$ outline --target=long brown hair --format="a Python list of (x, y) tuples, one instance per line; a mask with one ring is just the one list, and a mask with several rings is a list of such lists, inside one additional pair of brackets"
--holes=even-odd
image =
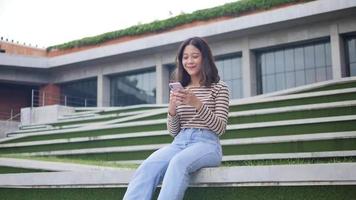
[(200, 84), (206, 86), (211, 86), (212, 83), (216, 83), (219, 82), (220, 78), (218, 74), (218, 71), (214, 61), (214, 57), (212, 55), (211, 49), (205, 40), (199, 37), (194, 37), (186, 40), (181, 44), (178, 50), (176, 58), (176, 70), (175, 70), (177, 82), (178, 80), (184, 86), (186, 86), (191, 82), (191, 78), (184, 68), (182, 61), (183, 55), (184, 50), (186, 46), (191, 45), (192, 45), (201, 51), (202, 61), (201, 71), (202, 79)]

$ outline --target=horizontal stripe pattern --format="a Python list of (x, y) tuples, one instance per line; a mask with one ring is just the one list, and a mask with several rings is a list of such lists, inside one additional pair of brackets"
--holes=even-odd
[(201, 101), (203, 104), (199, 110), (197, 110), (193, 107), (188, 105), (181, 105), (177, 106), (177, 114), (173, 116), (168, 115), (167, 126), (170, 134), (174, 136), (177, 135), (182, 128), (196, 128), (209, 129), (216, 133), (216, 134), (220, 136), (225, 132), (228, 118), (229, 102), (229, 92), (228, 88), (224, 82), (220, 81), (217, 83), (213, 84), (209, 87), (204, 86), (198, 87), (193, 87), (189, 88)]

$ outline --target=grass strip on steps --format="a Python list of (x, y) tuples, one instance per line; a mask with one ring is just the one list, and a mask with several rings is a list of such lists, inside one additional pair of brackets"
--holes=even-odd
[[(232, 187), (189, 187), (186, 192), (184, 200), (352, 200), (356, 195), (356, 185), (330, 185), (328, 186), (268, 186)], [(90, 188), (0, 188), (1, 199), (4, 200), (66, 200), (113, 200), (122, 199), (127, 188), (104, 187), (98, 188)], [(159, 189), (157, 189), (154, 195), (153, 199), (157, 199)]]
[(241, 105), (234, 105), (230, 106), (230, 112), (250, 110), (268, 108), (274, 108), (286, 106), (299, 105), (315, 104), (320, 103), (324, 103), (341, 101), (352, 100), (356, 100), (356, 93), (342, 93), (344, 94), (327, 95), (315, 97), (306, 97), (298, 99), (293, 99), (274, 101), (269, 102), (253, 103)]
[(158, 124), (154, 125), (146, 125), (144, 126), (140, 125), (128, 127), (113, 128), (109, 129), (97, 130), (93, 130), (83, 131), (73, 132), (54, 134), (41, 135), (24, 137), (24, 138), (15, 139), (10, 141), (4, 142), (1, 144), (10, 143), (24, 142), (33, 141), (39, 141), (55, 139), (73, 138), (84, 137), (93, 137), (105, 135), (109, 135), (125, 133), (139, 132), (150, 131), (166, 130), (166, 124)]
[[(220, 139), (248, 138), (268, 136), (280, 136), (284, 135), (307, 134), (319, 133), (328, 132), (351, 131), (356, 131), (356, 120), (351, 121), (327, 122), (314, 124), (292, 125), (272, 127), (257, 128), (234, 130), (228, 130)], [(128, 138), (105, 140), (90, 141), (86, 142), (69, 143), (55, 144), (41, 145), (22, 147), (16, 147), (0, 148), (1, 153), (12, 153), (29, 152), (72, 149), (89, 148), (111, 147), (118, 146), (137, 145), (150, 144), (169, 143), (172, 141), (172, 137), (168, 135), (158, 136), (151, 136), (132, 138)]]
[[(356, 120), (352, 120), (348, 121), (326, 122), (320, 123), (306, 124), (277, 126), (271, 127), (254, 128), (234, 130), (229, 130), (221, 137), (222, 139), (255, 137), (270, 136), (286, 135), (301, 134), (316, 133), (327, 132), (350, 131), (356, 130)], [(151, 131), (162, 130), (166, 130), (166, 124), (160, 124), (158, 125), (151, 125), (131, 127), (120, 128), (116, 128), (105, 130), (96, 130), (90, 131), (72, 132), (59, 134), (55, 134), (32, 136), (17, 139), (5, 142), (2, 144), (8, 143), (12, 143), (34, 141), (41, 141), (46, 140), (68, 138), (89, 137), (93, 137), (103, 135), (108, 135), (124, 133), (138, 132)]]
[(315, 92), (321, 91), (334, 90), (338, 89), (355, 88), (356, 86), (356, 81), (351, 81), (353, 82), (341, 83), (330, 85), (324, 86), (322, 87), (309, 90), (308, 91), (298, 92), (296, 93), (300, 93)]
[(222, 166), (226, 167), (243, 166), (257, 166), (278, 165), (286, 165), (307, 164), (311, 164), (332, 163), (351, 163), (356, 162), (356, 157), (328, 157), (326, 158), (298, 158), (278, 159), (274, 159), (256, 160), (252, 160), (232, 161), (223, 161), (221, 165)]
[[(255, 166), (278, 165), (285, 165), (308, 164), (333, 163), (351, 163), (356, 162), (356, 157), (338, 157), (316, 158), (298, 158), (276, 159), (254, 160), (232, 161), (223, 161), (221, 165), (223, 167), (250, 166)], [(60, 158), (52, 156), (44, 157), (35, 157), (20, 155), (15, 155), (0, 155), (2, 157), (22, 159), (53, 162), (66, 163), (78, 164), (98, 166), (108, 167), (123, 168), (128, 168), (135, 169), (140, 165), (138, 164), (130, 163), (126, 163), (110, 162), (99, 160), (84, 160), (64, 158)]]
[(16, 167), (0, 166), (0, 174), (18, 173), (26, 173), (43, 172), (50, 172), (52, 171), (37, 169), (20, 168)]
[(130, 108), (117, 110), (109, 111), (100, 112), (101, 116), (102, 115), (117, 113), (124, 113), (129, 112), (144, 111), (148, 111), (154, 109), (166, 108), (168, 106), (160, 106), (158, 107), (148, 107), (134, 108)]
[(104, 118), (94, 119), (82, 119), (77, 121), (61, 122), (60, 121), (52, 124), (49, 124), (56, 127), (61, 127), (69, 125), (81, 124), (88, 123), (100, 122), (116, 119), (122, 118), (124, 117), (119, 117), (115, 116), (115, 117)]
[(356, 150), (356, 137), (351, 139), (342, 139), (328, 140), (306, 141), (293, 142), (271, 143), (265, 144), (235, 145), (223, 146), (223, 151), (224, 155), (244, 155), (255, 154), (278, 153), (287, 153), (310, 152), (335, 151)]
[(76, 159), (64, 158), (60, 158), (53, 156), (48, 156), (44, 157), (38, 156), (28, 156), (17, 154), (10, 154), (12, 155), (6, 154), (0, 154), (0, 157), (9, 158), (24, 159), (28, 160), (41, 161), (55, 162), (64, 163), (80, 164), (87, 165), (100, 166), (107, 167), (126, 168), (137, 168), (139, 164), (129, 163), (118, 163), (108, 162), (100, 160), (84, 160)]
[(169, 143), (173, 140), (172, 136), (168, 135), (156, 136), (151, 136), (131, 138), (125, 138), (105, 140), (90, 141), (84, 142), (66, 143), (52, 144), (42, 145), (30, 146), (18, 147), (0, 148), (0, 152), (4, 154), (17, 153), (46, 151), (65, 150), (81, 149), (92, 148), (113, 147), (126, 146), (139, 145), (152, 144)]
[(166, 119), (167, 117), (167, 113), (162, 113), (164, 114), (153, 115), (155, 116), (150, 116), (142, 118), (136, 119), (125, 121), (126, 122), (140, 121), (149, 120), (162, 119)]
[[(254, 154), (277, 153), (285, 153), (308, 152), (333, 151), (352, 150), (356, 150), (356, 139), (340, 139), (336, 140), (326, 140), (314, 141), (292, 142), (277, 143), (263, 144), (241, 145), (235, 145), (223, 146), (223, 151), (224, 155), (243, 155)], [(147, 158), (155, 150), (149, 150), (145, 151), (119, 152), (93, 153), (85, 154), (60, 155), (55, 157), (64, 158), (86, 160), (118, 161), (123, 160), (142, 160)]]
[(85, 160), (111, 161), (130, 160), (143, 160), (145, 159), (154, 152), (154, 150), (150, 150), (148, 151), (143, 151), (123, 152), (117, 152), (101, 153), (85, 154), (65, 155), (55, 156), (58, 158), (63, 158)]
[(235, 124), (254, 123), (258, 122), (279, 121), (286, 120), (299, 119), (316, 118), (320, 117), (341, 116), (352, 115), (356, 115), (356, 106), (346, 106), (348, 107), (327, 108), (315, 110), (311, 110), (293, 111), (278, 113), (269, 114), (257, 115), (243, 116), (233, 117), (229, 117), (228, 122), (228, 124)]
[(304, 124), (292, 125), (294, 124), (289, 125), (269, 127), (254, 128), (234, 130), (229, 130), (221, 136), (221, 139), (244, 138), (248, 138), (268, 136), (294, 135), (299, 134), (304, 134), (321, 133), (328, 132), (351, 131), (356, 131), (356, 120), (351, 120), (349, 121), (326, 122), (320, 123)]

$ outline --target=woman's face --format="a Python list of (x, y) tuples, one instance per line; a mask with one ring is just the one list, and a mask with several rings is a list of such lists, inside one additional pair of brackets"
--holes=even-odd
[(191, 45), (187, 45), (184, 50), (183, 52), (182, 63), (184, 68), (191, 77), (200, 77), (201, 75), (202, 56), (200, 50), (195, 47), (196, 46)]

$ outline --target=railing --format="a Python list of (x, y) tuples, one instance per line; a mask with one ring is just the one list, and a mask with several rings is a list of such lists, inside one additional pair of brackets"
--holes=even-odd
[(7, 121), (20, 121), (21, 115), (20, 110), (18, 109), (9, 109), (5, 110), (0, 110), (0, 120)]
[(97, 106), (97, 102), (96, 98), (85, 98), (66, 95), (62, 95), (54, 94), (49, 92), (45, 92), (37, 90), (32, 90), (31, 99), (31, 107), (39, 107), (47, 105), (60, 105), (78, 107), (90, 107)]

